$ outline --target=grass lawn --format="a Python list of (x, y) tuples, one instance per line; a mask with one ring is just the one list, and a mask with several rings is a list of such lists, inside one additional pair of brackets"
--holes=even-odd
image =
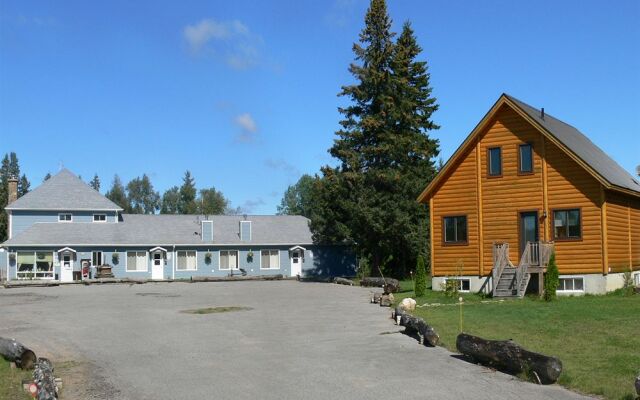
[(7, 400), (22, 400), (31, 399), (31, 396), (26, 393), (22, 388), (22, 379), (32, 379), (32, 371), (24, 371), (18, 368), (12, 369), (9, 362), (0, 357), (0, 399)]
[[(576, 391), (603, 396), (608, 399), (635, 399), (634, 381), (640, 370), (640, 295), (626, 297), (616, 292), (601, 296), (561, 297), (550, 304), (531, 296), (521, 300), (507, 300), (500, 302), (481, 303), (492, 299), (484, 299), (474, 294), (464, 294), (463, 319), (463, 330), (467, 333), (489, 339), (511, 339), (532, 351), (559, 357), (563, 363), (563, 371), (558, 383)], [(433, 307), (418, 307), (415, 314), (422, 317), (437, 331), (441, 338), (441, 345), (453, 351), (460, 324), (459, 307), (451, 304)], [(418, 305), (430, 303), (453, 304), (458, 301), (441, 293), (428, 290), (426, 296), (416, 299)], [(401, 282), (401, 291), (394, 296), (398, 302), (406, 297), (414, 297), (412, 281)]]

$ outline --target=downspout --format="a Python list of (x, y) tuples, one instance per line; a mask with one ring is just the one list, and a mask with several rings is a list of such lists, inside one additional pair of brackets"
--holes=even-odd
[(175, 268), (176, 258), (175, 249), (175, 245), (174, 243), (172, 254), (173, 252), (172, 261), (172, 280), (175, 280)]

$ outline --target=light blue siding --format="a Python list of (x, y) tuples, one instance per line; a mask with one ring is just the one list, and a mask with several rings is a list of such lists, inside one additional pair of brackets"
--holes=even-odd
[(211, 221), (202, 221), (202, 240), (205, 242), (212, 242), (213, 240), (213, 222)]
[(93, 214), (107, 214), (107, 223), (113, 223), (117, 222), (117, 213), (112, 211), (110, 212), (73, 211), (66, 212), (60, 211), (47, 211), (25, 210), (13, 210), (11, 214), (11, 237), (14, 237), (34, 224), (41, 222), (58, 222), (58, 215), (61, 213), (68, 213), (72, 214), (72, 223), (84, 223), (93, 222)]
[(251, 221), (240, 221), (240, 237), (241, 241), (246, 242), (251, 241), (251, 237), (252, 233), (251, 231), (252, 227)]

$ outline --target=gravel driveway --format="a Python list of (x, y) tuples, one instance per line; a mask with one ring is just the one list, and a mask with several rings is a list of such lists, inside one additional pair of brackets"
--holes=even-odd
[[(37, 354), (51, 357), (64, 381), (62, 399), (285, 399), (561, 399), (578, 399), (583, 397), (557, 386), (538, 386), (456, 359), (446, 349), (421, 347), (415, 340), (402, 334), (389, 318), (389, 310), (368, 304), (369, 289), (328, 284), (276, 281), (272, 282), (186, 283), (153, 283), (141, 285), (64, 286), (45, 288), (0, 289), (0, 336), (15, 337), (34, 349)], [(246, 306), (252, 310), (202, 315), (182, 313), (182, 310), (217, 306)]]

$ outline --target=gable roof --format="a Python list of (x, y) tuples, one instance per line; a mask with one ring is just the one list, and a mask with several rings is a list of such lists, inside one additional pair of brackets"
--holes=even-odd
[[(193, 246), (230, 245), (244, 246), (249, 245), (301, 245), (313, 243), (308, 219), (301, 216), (247, 216), (247, 220), (252, 222), (252, 240), (242, 241), (239, 236), (239, 222), (245, 219), (241, 216), (231, 216), (219, 215), (207, 217), (200, 215), (160, 215), (122, 214), (122, 220), (117, 223), (36, 223), (24, 231), (3, 243), (3, 246), (30, 246), (34, 245), (63, 246), (103, 245), (108, 246), (156, 246), (189, 245)], [(213, 241), (202, 241), (200, 234), (203, 220), (213, 220)]]
[(72, 211), (88, 210), (89, 211), (122, 211), (122, 208), (108, 199), (85, 183), (68, 169), (62, 169), (61, 171), (44, 182), (39, 186), (5, 207), (8, 210), (49, 210)]
[(507, 94), (503, 93), (493, 106), (464, 141), (433, 180), (418, 197), (418, 201), (423, 202), (429, 197), (458, 159), (464, 155), (477, 136), (483, 131), (486, 126), (501, 107), (506, 104), (541, 132), (545, 137), (558, 146), (599, 181), (605, 188), (622, 192), (640, 197), (640, 183), (615, 161), (597, 146), (576, 128), (548, 114), (541, 115), (541, 111)]

